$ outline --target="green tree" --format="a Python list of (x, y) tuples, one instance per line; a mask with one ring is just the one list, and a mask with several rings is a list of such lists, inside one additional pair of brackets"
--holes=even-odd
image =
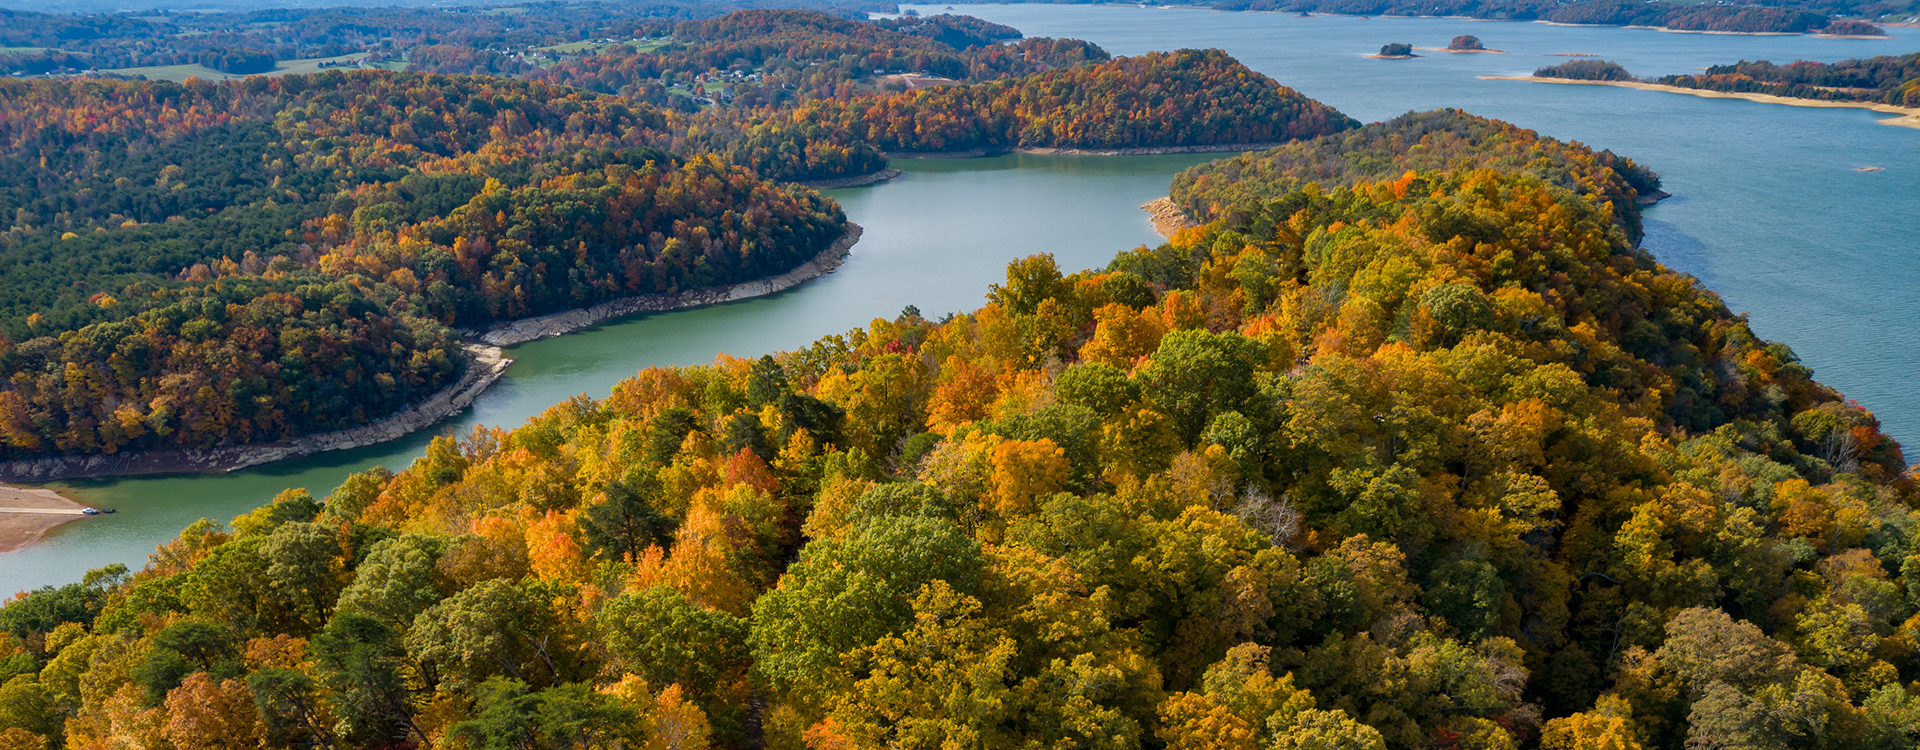
[(1110, 418), (1140, 400), (1140, 388), (1119, 369), (1103, 363), (1080, 363), (1068, 368), (1055, 380), (1055, 391), (1062, 401), (1087, 407), (1103, 418)]
[(582, 661), (545, 592), (534, 590), (540, 584), (520, 585), (498, 578), (480, 583), (430, 607), (419, 615), (405, 639), (408, 654), (437, 682), (445, 682), (456, 688), (466, 688), (498, 675), (536, 685), (554, 684), (575, 674)]
[(338, 718), (337, 734), (342, 741), (359, 746), (378, 746), (396, 743), (410, 736), (425, 736), (414, 723), (413, 693), (408, 684), (407, 654), (395, 632), (373, 617), (347, 612), (338, 613), (312, 643), (311, 655), (332, 714)]
[(1265, 349), (1259, 343), (1238, 334), (1212, 334), (1200, 329), (1170, 332), (1135, 377), (1139, 380), (1142, 393), (1163, 412), (1175, 419), (1188, 443), (1197, 438), (1213, 415), (1233, 410), (1250, 415), (1263, 413), (1260, 406), (1254, 402), (1259, 390), (1253, 378), (1266, 359)]
[(676, 525), (673, 520), (659, 510), (662, 489), (658, 480), (649, 470), (631, 472), (626, 480), (609, 483), (603, 501), (589, 506), (578, 524), (587, 546), (595, 556), (606, 560), (619, 561), (636, 557), (652, 546), (669, 544)]
[(802, 699), (818, 700), (845, 677), (838, 667), (842, 655), (905, 628), (912, 618), (911, 599), (921, 586), (936, 580), (944, 581), (963, 594), (975, 590), (982, 565), (978, 545), (951, 523), (937, 518), (879, 518), (841, 540), (819, 540), (803, 548), (800, 559), (782, 577), (778, 587), (754, 601), (750, 637), (757, 671), (782, 690), (797, 692)]
[(341, 541), (334, 529), (316, 523), (297, 521), (282, 524), (269, 533), (259, 552), (267, 563), (265, 573), (272, 591), (306, 627), (284, 631), (303, 635), (319, 630), (330, 617), (342, 586), (343, 570)]
[(643, 718), (633, 709), (583, 683), (570, 683), (531, 693), (525, 683), (495, 676), (477, 685), (474, 717), (448, 727), (448, 737), (476, 750), (612, 750), (623, 747), (646, 748)]
[(337, 599), (337, 612), (362, 614), (376, 618), (392, 630), (403, 630), (410, 626), (418, 614), (442, 600), (451, 584), (436, 568), (446, 545), (442, 540), (425, 535), (409, 534), (375, 543), (364, 561), (355, 568), (353, 581)]
[(1036, 313), (1042, 301), (1050, 299), (1072, 301), (1072, 288), (1064, 279), (1052, 255), (1047, 252), (1011, 261), (1007, 268), (1007, 282), (1004, 286), (997, 284), (990, 286), (988, 300), (1001, 305), (1011, 313), (1023, 315)]
[(679, 684), (701, 696), (709, 694), (726, 679), (742, 676), (749, 659), (747, 622), (729, 614), (697, 606), (671, 587), (657, 586), (644, 591), (624, 594), (608, 602), (599, 617), (609, 650), (621, 668), (639, 675), (654, 685)]

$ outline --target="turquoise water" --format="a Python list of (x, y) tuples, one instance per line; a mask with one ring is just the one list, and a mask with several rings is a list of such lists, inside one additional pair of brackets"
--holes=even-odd
[[(1220, 47), (1251, 67), (1363, 121), (1378, 121), (1413, 110), (1456, 107), (1632, 157), (1658, 171), (1673, 198), (1648, 211), (1646, 246), (1668, 265), (1699, 277), (1735, 311), (1748, 313), (1759, 335), (1790, 344), (1820, 379), (1876, 412), (1890, 433), (1912, 445), (1920, 437), (1920, 252), (1920, 129), (1877, 125), (1889, 115), (1858, 109), (1807, 108), (1610, 87), (1482, 80), (1478, 76), (1520, 75), (1569, 59), (1558, 54), (1591, 53), (1622, 64), (1639, 77), (1678, 74), (1745, 59), (1826, 61), (1920, 50), (1920, 28), (1889, 28), (1890, 40), (1862, 40), (1666, 33), (1647, 29), (1564, 27), (1522, 22), (1291, 15), (1107, 6), (981, 5), (952, 7), (958, 12), (1017, 27), (1030, 36), (1070, 36), (1096, 42), (1118, 56), (1185, 47)], [(1413, 60), (1366, 59), (1389, 41), (1439, 48), (1460, 34), (1472, 34), (1503, 54), (1425, 53)], [(949, 6), (917, 6), (925, 14)]]
[(123, 478), (62, 484), (56, 489), (119, 513), (67, 523), (33, 547), (0, 556), (0, 592), (78, 580), (85, 570), (117, 562), (138, 568), (151, 550), (202, 516), (224, 521), (258, 506), (286, 487), (305, 487), (322, 496), (353, 472), (381, 464), (398, 470), (420, 454), (434, 434), (463, 434), (476, 424), (513, 426), (575, 395), (604, 396), (615, 383), (648, 366), (707, 364), (720, 352), (747, 357), (800, 346), (824, 336), (892, 317), (911, 304), (931, 318), (980, 306), (989, 285), (1003, 279), (1007, 262), (1038, 252), (1053, 252), (1064, 269), (1104, 266), (1116, 252), (1158, 240), (1139, 205), (1164, 194), (1171, 174), (1209, 158), (1204, 156), (1102, 157), (1010, 155), (986, 159), (897, 161), (903, 176), (880, 186), (830, 192), (867, 231), (837, 272), (779, 295), (693, 310), (644, 315), (508, 349), (514, 361), (504, 378), (457, 418), (428, 431), (382, 445), (283, 462), (224, 475)]
[[(1033, 36), (1068, 36), (1092, 40), (1118, 55), (1184, 47), (1220, 46), (1260, 71), (1365, 121), (1451, 105), (1632, 156), (1661, 172), (1674, 198), (1649, 211), (1647, 245), (1669, 264), (1700, 277), (1767, 337), (1790, 343), (1824, 380), (1874, 409), (1897, 437), (1920, 438), (1920, 398), (1913, 386), (1920, 272), (1912, 217), (1920, 216), (1920, 130), (1881, 126), (1864, 110), (1810, 109), (1601, 87), (1478, 80), (1479, 75), (1523, 75), (1570, 52), (1598, 53), (1646, 76), (1745, 59), (1829, 59), (1920, 50), (1920, 33), (1885, 41), (1666, 34), (1652, 31), (1437, 19), (1370, 19), (1116, 7), (955, 5), (956, 10), (1014, 26)], [(376, 465), (403, 467), (439, 431), (464, 432), (475, 423), (511, 426), (575, 394), (601, 395), (642, 367), (705, 363), (721, 351), (746, 357), (801, 345), (916, 305), (929, 316), (976, 307), (1012, 258), (1052, 251), (1068, 269), (1103, 265), (1115, 252), (1157, 240), (1138, 205), (1163, 194), (1172, 174), (1207, 157), (1004, 157), (976, 160), (897, 162), (907, 174), (893, 182), (833, 194), (868, 232), (839, 272), (780, 295), (704, 309), (642, 316), (509, 350), (516, 364), (469, 412), (433, 431), (372, 448), (313, 457), (220, 476), (137, 478), (69, 484), (61, 490), (122, 512), (65, 525), (38, 546), (0, 556), (0, 593), (77, 580), (85, 570), (117, 561), (138, 567), (151, 549), (202, 515), (225, 521), (293, 485), (323, 494), (349, 473)], [(1468, 32), (1510, 55), (1432, 54), (1403, 62), (1363, 57), (1393, 41), (1433, 47)]]

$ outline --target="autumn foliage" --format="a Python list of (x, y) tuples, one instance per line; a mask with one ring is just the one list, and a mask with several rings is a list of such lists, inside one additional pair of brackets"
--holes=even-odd
[(1786, 346), (1761, 340), (1709, 292), (1633, 247), (1602, 191), (1576, 191), (1529, 173), (1484, 169), (1429, 170), (1294, 189), (1097, 269), (1065, 274), (1044, 254), (1014, 262), (983, 308), (936, 323), (909, 313), (774, 356), (641, 371), (603, 399), (574, 398), (516, 428), (438, 439), (407, 470), (359, 473), (321, 501), (298, 489), (231, 523), (192, 526), (139, 573), (110, 570), (0, 607), (6, 742), (112, 746), (138, 742), (315, 746), (980, 747), (1546, 748), (1905, 747), (1920, 739), (1905, 682), (1920, 673), (1910, 578), (1920, 574), (1916, 498), (1900, 448), (1866, 411), (1816, 382)]

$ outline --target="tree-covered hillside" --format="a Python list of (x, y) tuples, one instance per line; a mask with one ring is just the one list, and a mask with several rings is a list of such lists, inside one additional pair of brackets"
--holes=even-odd
[(1702, 74), (1663, 76), (1658, 82), (1669, 85), (1717, 91), (1766, 94), (1819, 100), (1876, 102), (1905, 107), (1920, 107), (1920, 52), (1897, 57), (1889, 56), (1845, 60), (1830, 64), (1810, 61), (1797, 61), (1782, 65), (1762, 61), (1710, 66)]
[[(641, 372), (602, 398), (571, 399), (518, 428), (440, 439), (406, 471), (360, 473), (321, 499), (296, 489), (230, 524), (196, 523), (137, 572), (102, 570), (76, 585), (33, 592), (0, 609), (0, 735), (10, 748), (707, 748), (1907, 748), (1919, 741), (1920, 616), (1920, 515), (1901, 451), (1867, 412), (1817, 382), (1786, 346), (1761, 340), (1709, 292), (1633, 247), (1603, 191), (1579, 192), (1490, 156), (1478, 165), (1287, 188), (1161, 246), (1121, 252), (1107, 268), (1064, 275), (1047, 255), (1016, 261), (979, 311), (930, 322), (913, 311), (776, 356)], [(1312, 164), (1354, 152), (1326, 139), (1299, 157)]]
[(625, 296), (695, 289), (776, 275), (813, 258), (844, 232), (839, 207), (810, 190), (770, 183), (714, 157), (669, 154), (677, 127), (670, 114), (624, 100), (536, 82), (357, 71), (218, 84), (38, 80), (0, 83), (1, 212), (11, 217), (0, 255), (0, 458), (209, 445), (276, 438), (366, 423), (422, 399), (458, 377), (462, 356), (446, 328), (574, 309)]
[[(626, 297), (703, 289), (782, 274), (818, 256), (845, 232), (845, 217), (832, 201), (787, 181), (866, 176), (886, 168), (885, 150), (1051, 147), (1182, 147), (1283, 140), (1338, 131), (1356, 123), (1213, 50), (1113, 59), (1086, 42), (1041, 39), (1000, 46), (1018, 31), (955, 15), (866, 23), (806, 11), (749, 11), (662, 27), (675, 41), (648, 52), (602, 52), (544, 69), (458, 45), (424, 45), (427, 63), (500, 75), (444, 75), (361, 70), (185, 83), (49, 78), (0, 82), (0, 336), (0, 460), (236, 444), (356, 426), (395, 413), (459, 379), (464, 358), (451, 330), (593, 306)], [(863, 81), (887, 64), (961, 76), (951, 87), (897, 94)], [(690, 97), (659, 95), (667, 84), (712, 86), (722, 79), (742, 87), (728, 106), (693, 107)], [(98, 34), (134, 33), (109, 23)]]
[(1293, 192), (1310, 182), (1330, 187), (1394, 178), (1408, 171), (1492, 169), (1523, 173), (1575, 192), (1605, 200), (1632, 241), (1638, 241), (1641, 229), (1638, 200), (1660, 192), (1657, 174), (1609, 151), (1594, 152), (1578, 142), (1566, 143), (1499, 121), (1449, 109), (1412, 113), (1347, 132), (1222, 159), (1185, 170), (1174, 178), (1170, 198), (1191, 216), (1201, 220), (1232, 218), (1235, 211), (1259, 206)]

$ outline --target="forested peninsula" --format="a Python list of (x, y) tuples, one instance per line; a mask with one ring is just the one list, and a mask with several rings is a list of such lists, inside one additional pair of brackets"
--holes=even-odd
[[(1783, 0), (1779, 2), (1689, 4), (1626, 0), (1195, 0), (1176, 4), (1204, 6), (1217, 10), (1339, 14), (1356, 16), (1443, 17), (1542, 22), (1571, 25), (1625, 26), (1658, 28), (1670, 31), (1743, 34), (1796, 34), (1816, 32), (1846, 36), (1885, 36), (1877, 26), (1858, 19), (1909, 17), (1914, 6), (1902, 0)], [(1023, 2), (1071, 2), (1075, 0), (1019, 0)]]
[[(405, 471), (365, 471), (321, 497), (296, 488), (228, 524), (202, 521), (156, 551), (143, 570), (104, 569), (0, 607), (0, 735), (10, 748), (1010, 748), (1907, 748), (1920, 741), (1920, 701), (1904, 686), (1920, 675), (1920, 501), (1900, 449), (1868, 412), (1818, 383), (1785, 345), (1764, 341), (1697, 281), (1663, 267), (1630, 240), (1632, 197), (1654, 176), (1631, 162), (1456, 112), (1437, 111), (1194, 171), (1175, 193), (1211, 221), (1157, 247), (1121, 251), (1106, 268), (1065, 275), (1046, 254), (1015, 261), (982, 309), (932, 322), (912, 311), (775, 356), (643, 371), (602, 398), (574, 398), (516, 428), (439, 439)], [(1249, 185), (1224, 189), (1227, 164)]]
[[(867, 24), (806, 11), (748, 11), (670, 26), (676, 42), (648, 53), (609, 52), (515, 76), (406, 73), (364, 69), (187, 83), (49, 78), (0, 81), (0, 202), (10, 221), (0, 240), (0, 412), (0, 462), (147, 451), (205, 450), (357, 428), (446, 395), (470, 368), (461, 335), (502, 323), (641, 298), (670, 299), (788, 274), (828, 253), (849, 230), (837, 204), (791, 181), (860, 177), (886, 168), (884, 151), (1014, 147), (1145, 148), (1279, 142), (1358, 126), (1214, 50), (1114, 58), (1084, 41), (1034, 40), (1000, 46), (1018, 31), (958, 17)], [(852, 58), (959, 75), (942, 88), (892, 94)], [(686, 77), (723, 78), (740, 90), (704, 105), (663, 88)], [(94, 473), (145, 462), (93, 461), (60, 476)], [(39, 467), (12, 475), (45, 478)]]
[(1854, 107), (1904, 115), (1880, 123), (1920, 128), (1920, 52), (1900, 57), (1885, 56), (1828, 63), (1798, 61), (1783, 66), (1763, 61), (1711, 66), (1702, 74), (1671, 75), (1655, 79), (1636, 79), (1621, 65), (1605, 60), (1578, 60), (1537, 69), (1531, 77), (1482, 76), (1496, 79), (1608, 85), (1721, 98), (1737, 98), (1769, 103), (1816, 107)]

